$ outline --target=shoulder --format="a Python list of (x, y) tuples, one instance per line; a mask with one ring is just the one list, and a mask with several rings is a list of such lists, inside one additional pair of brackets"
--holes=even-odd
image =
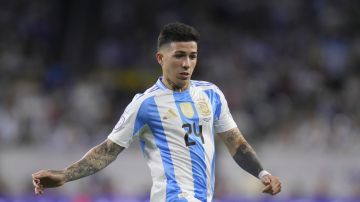
[(130, 103), (127, 107), (126, 110), (132, 110), (140, 108), (146, 101), (154, 97), (155, 95), (160, 93), (161, 91), (161, 89), (156, 85), (153, 86), (146, 90), (142, 93), (139, 93), (135, 95)]
[(221, 92), (221, 91), (217, 85), (211, 82), (206, 81), (192, 80), (191, 79), (191, 84), (196, 88), (200, 89), (204, 91), (212, 91), (217, 93)]
[(220, 103), (226, 100), (224, 94), (216, 84), (206, 81), (192, 81), (192, 85), (196, 88), (199, 89), (203, 92), (208, 96), (210, 100)]
[(218, 89), (218, 88), (215, 84), (208, 81), (192, 80), (191, 79), (191, 84), (195, 87), (203, 89)]

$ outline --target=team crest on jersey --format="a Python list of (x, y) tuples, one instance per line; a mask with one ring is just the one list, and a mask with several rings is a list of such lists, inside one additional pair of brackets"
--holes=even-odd
[(184, 116), (188, 118), (192, 118), (194, 115), (194, 111), (191, 103), (189, 102), (183, 102), (185, 103), (180, 103), (180, 108)]
[(207, 100), (202, 99), (197, 102), (200, 112), (202, 116), (209, 116), (211, 113), (210, 109), (206, 101)]

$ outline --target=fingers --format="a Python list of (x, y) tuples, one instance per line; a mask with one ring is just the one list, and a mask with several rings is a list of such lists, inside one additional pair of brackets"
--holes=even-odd
[(40, 195), (44, 193), (44, 189), (42, 185), (40, 184), (40, 180), (38, 179), (34, 179), (33, 182), (33, 184), (35, 188), (34, 187), (35, 193), (35, 194)]
[(261, 178), (262, 183), (265, 185), (267, 185), (271, 183), (271, 180), (270, 175), (265, 175), (265, 176)]
[(35, 194), (38, 195), (42, 195), (44, 193), (44, 189), (40, 187), (35, 187)]
[(35, 178), (40, 178), (47, 175), (48, 173), (49, 172), (45, 170), (41, 170), (37, 172), (32, 174), (32, 178), (34, 179)]
[(273, 176), (271, 181), (272, 189), (272, 195), (274, 195), (280, 192), (281, 190), (281, 183), (278, 177), (274, 176)]
[(38, 186), (40, 182), (40, 180), (38, 179), (33, 179), (32, 182), (34, 187)]
[(33, 178), (32, 182), (34, 187), (34, 190), (36, 195), (40, 195), (44, 193), (44, 188), (42, 184), (41, 185), (41, 181), (40, 178), (44, 176), (45, 171), (43, 170), (37, 172), (33, 174), (32, 175), (32, 180)]
[[(279, 179), (277, 178), (279, 177), (273, 176), (268, 176), (270, 181), (270, 183), (267, 183), (269, 182), (265, 179), (262, 179), (263, 183), (267, 186), (263, 189), (263, 193), (267, 193), (273, 195), (278, 194), (281, 190), (281, 183)], [(264, 178), (267, 177), (266, 175)]]

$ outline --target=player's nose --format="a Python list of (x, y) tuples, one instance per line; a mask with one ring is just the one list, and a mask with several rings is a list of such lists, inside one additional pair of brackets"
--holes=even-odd
[(186, 68), (184, 69), (189, 69), (190, 67), (190, 59), (191, 58), (187, 57), (182, 61), (182, 67)]

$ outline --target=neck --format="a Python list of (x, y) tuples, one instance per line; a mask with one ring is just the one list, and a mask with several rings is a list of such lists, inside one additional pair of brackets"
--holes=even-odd
[(168, 89), (179, 92), (182, 92), (188, 89), (190, 82), (188, 82), (183, 86), (179, 86), (177, 85), (169, 79), (164, 77), (163, 76), (163, 80), (162, 80), (164, 84)]

